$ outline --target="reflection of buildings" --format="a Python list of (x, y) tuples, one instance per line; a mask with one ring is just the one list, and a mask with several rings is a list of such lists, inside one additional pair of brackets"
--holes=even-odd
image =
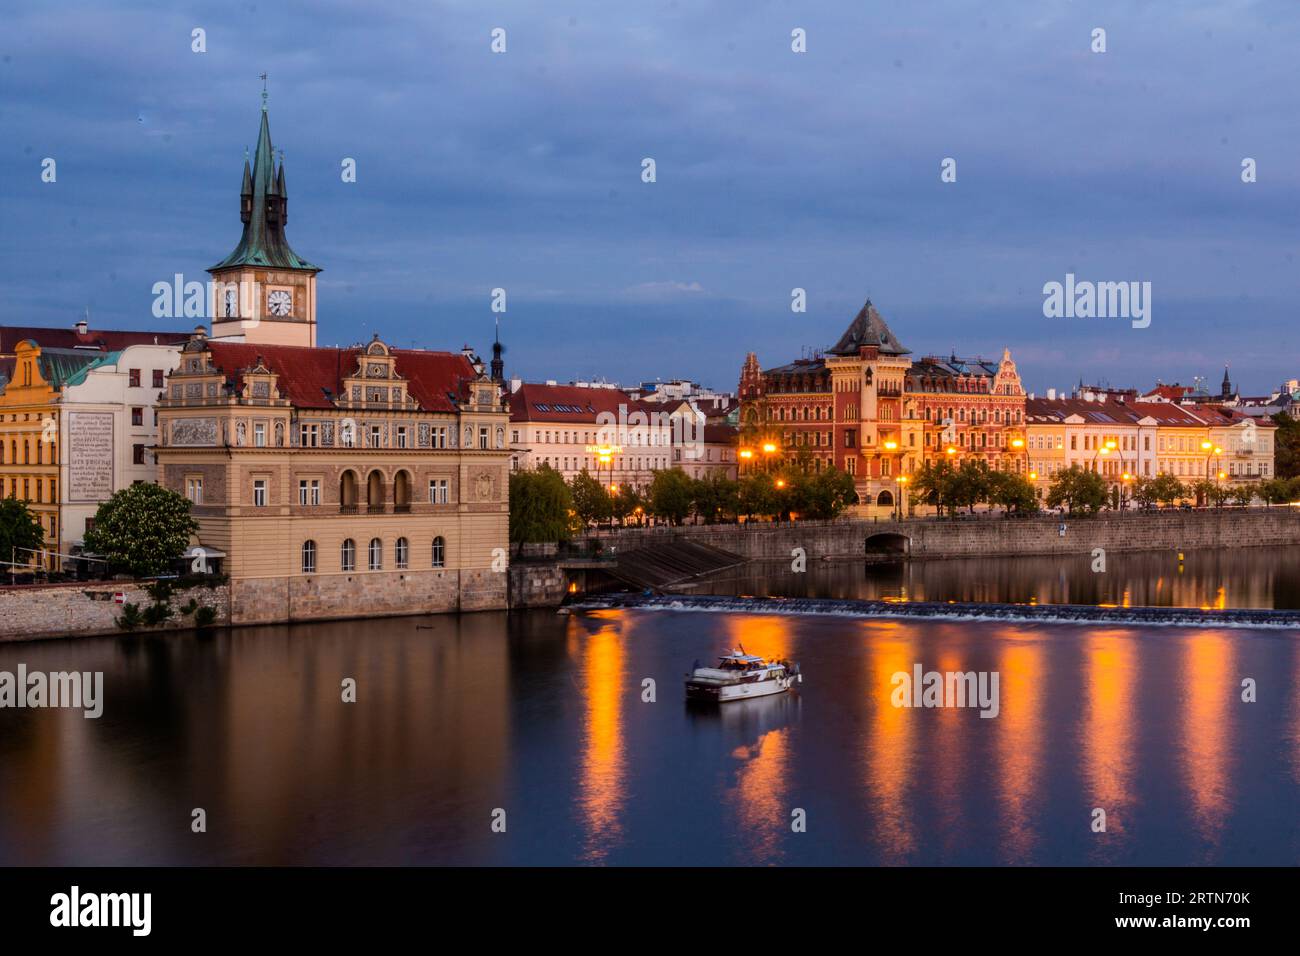
[(1137, 735), (1135, 699), (1137, 659), (1133, 633), (1128, 631), (1093, 631), (1088, 638), (1085, 649), (1085, 714), (1080, 731), (1082, 774), (1085, 781), (1089, 812), (1098, 807), (1106, 812), (1106, 834), (1097, 834), (1102, 852), (1109, 855), (1115, 836), (1124, 834), (1128, 825), (1128, 816), (1134, 805), (1134, 758)]
[(1203, 629), (1183, 639), (1183, 665), (1180, 680), (1186, 708), (1183, 720), (1180, 762), (1190, 800), (1190, 817), (1206, 849), (1211, 852), (1217, 849), (1232, 806), (1232, 776), (1230, 764), (1235, 724), (1233, 710), (1241, 690), (1235, 675), (1233, 639), (1221, 632)]
[(507, 542), (507, 414), (498, 384), (470, 349), (456, 353), (392, 349), (377, 336), (363, 346), (315, 349), (317, 267), (295, 255), (285, 235), (287, 204), (283, 162), (276, 171), (264, 106), (253, 168), (245, 163), (241, 203), (242, 237), (234, 252), (210, 270), (215, 280), (257, 290), (251, 300), (228, 289), (211, 340), (198, 333), (186, 346), (159, 402), (158, 480), (193, 501), (202, 546), (227, 556), (223, 568), (231, 577), (232, 621), (238, 622), (502, 607), (505, 602), (505, 575), (492, 563), (503, 558)]
[(634, 626), (631, 616), (621, 615), (616, 621), (605, 623), (580, 641), (579, 649), (582, 678), (580, 688), (584, 709), (578, 802), (581, 808), (584, 838), (584, 862), (597, 862), (605, 859), (609, 851), (621, 838), (623, 831), (621, 817), (625, 796), (625, 731), (621, 709), (625, 698), (624, 644)]

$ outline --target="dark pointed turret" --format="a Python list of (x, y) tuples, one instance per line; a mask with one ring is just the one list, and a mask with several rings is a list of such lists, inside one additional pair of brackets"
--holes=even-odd
[(244, 227), (240, 242), (232, 253), (208, 271), (244, 265), (319, 272), (320, 268), (298, 256), (291, 248), (284, 231), (287, 215), (287, 202), (282, 158), (277, 175), (266, 107), (264, 103), (258, 138), (251, 169), (246, 158), (243, 185), (241, 189), (241, 217)]
[(1228, 367), (1225, 363), (1225, 369), (1221, 386), (1221, 398), (1228, 399), (1232, 397), (1232, 387), (1229, 375)]
[(494, 339), (493, 350), (493, 356), (490, 366), (492, 379), (499, 384), (504, 384), (504, 372), (503, 353), (504, 349), (499, 339), (499, 321), (498, 321), (496, 334)]
[(876, 347), (881, 355), (901, 355), (910, 354), (910, 350), (904, 347), (894, 335), (869, 298), (848, 328), (844, 332), (835, 346), (828, 350), (828, 354), (844, 356), (857, 356), (863, 347)]

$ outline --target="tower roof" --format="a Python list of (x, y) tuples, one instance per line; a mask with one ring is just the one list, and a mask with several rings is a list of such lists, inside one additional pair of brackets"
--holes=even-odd
[(259, 132), (251, 171), (246, 160), (241, 195), (243, 233), (239, 243), (232, 253), (208, 271), (243, 265), (258, 266), (319, 272), (320, 268), (298, 256), (291, 248), (285, 234), (285, 224), (287, 220), (287, 196), (284, 190), (283, 158), (277, 174), (267, 112), (263, 105)]
[(828, 354), (837, 355), (856, 355), (862, 346), (875, 346), (882, 355), (899, 355), (910, 354), (910, 350), (904, 347), (894, 335), (869, 298), (834, 347), (828, 350)]

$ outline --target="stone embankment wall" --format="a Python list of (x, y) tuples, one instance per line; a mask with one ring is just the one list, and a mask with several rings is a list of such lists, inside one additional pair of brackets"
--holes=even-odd
[(624, 530), (601, 536), (621, 551), (680, 539), (705, 544), (753, 560), (790, 560), (793, 548), (803, 548), (808, 560), (835, 557), (860, 557), (872, 550), (899, 549), (914, 558), (1038, 554), (1077, 554), (1100, 548), (1110, 551), (1169, 550), (1254, 546), (1286, 546), (1300, 544), (1300, 509), (1280, 507), (1176, 512), (1025, 517), (978, 516), (973, 518), (878, 521), (841, 520), (828, 522), (766, 523)]
[[(115, 622), (124, 609), (114, 601), (114, 594), (123, 593), (125, 603), (135, 604), (143, 608), (153, 603), (144, 586), (125, 582), (100, 582), (9, 588), (0, 588), (0, 641), (24, 640), (57, 637), (100, 635), (122, 633)], [(193, 616), (181, 616), (180, 609), (192, 599), (216, 611), (216, 625), (229, 623), (229, 587), (222, 585), (214, 587), (198, 586), (174, 591), (170, 599), (173, 615), (166, 624), (155, 627), (140, 626), (134, 633), (193, 628)]]

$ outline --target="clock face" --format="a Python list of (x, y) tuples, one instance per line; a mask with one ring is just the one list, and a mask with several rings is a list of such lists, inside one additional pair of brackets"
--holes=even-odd
[(292, 296), (290, 292), (282, 290), (276, 290), (269, 293), (267, 300), (268, 309), (272, 315), (284, 317), (290, 314), (292, 303)]

